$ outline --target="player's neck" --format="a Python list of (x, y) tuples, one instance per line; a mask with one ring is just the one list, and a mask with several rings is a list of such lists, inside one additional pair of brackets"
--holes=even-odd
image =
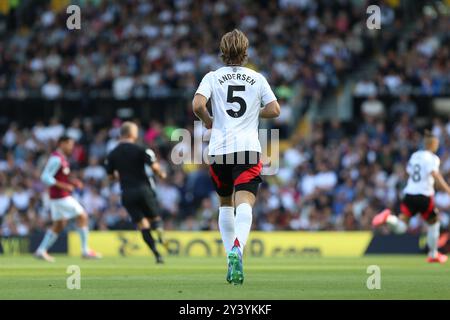
[(64, 157), (66, 157), (66, 154), (62, 151), (64, 150), (62, 150), (59, 148), (58, 147), (55, 151), (60, 155)]
[(122, 143), (130, 143), (134, 144), (135, 142), (135, 140), (130, 138), (121, 138), (120, 141)]

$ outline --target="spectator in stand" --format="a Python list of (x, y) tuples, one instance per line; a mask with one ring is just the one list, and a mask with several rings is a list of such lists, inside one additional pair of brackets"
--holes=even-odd
[(377, 92), (377, 88), (374, 82), (368, 78), (366, 77), (365, 77), (356, 83), (354, 90), (354, 95), (357, 97), (363, 97), (376, 96)]
[(398, 119), (399, 115), (406, 114), (412, 119), (413, 118), (417, 115), (417, 107), (416, 103), (411, 100), (409, 95), (407, 94), (401, 94), (398, 101), (393, 104), (390, 109), (390, 116), (394, 119)]
[(378, 118), (380, 118), (384, 117), (385, 113), (385, 109), (384, 105), (382, 101), (376, 98), (377, 97), (373, 95), (368, 97), (368, 99), (364, 101), (361, 105), (361, 111), (364, 117)]
[[(24, 23), (8, 30), (0, 48), (0, 64), (9, 66), (0, 75), (0, 91), (7, 91), (12, 97), (23, 97), (39, 93), (52, 101), (72, 92), (85, 93), (100, 91), (118, 99), (127, 99), (131, 97), (167, 96), (174, 92), (194, 90), (203, 74), (220, 65), (218, 53), (213, 51), (217, 37), (235, 27), (240, 28), (251, 38), (254, 45), (249, 51), (251, 67), (263, 71), (281, 97), (288, 98), (294, 94), (294, 85), (304, 85), (306, 103), (320, 98), (323, 91), (335, 88), (340, 84), (343, 74), (351, 71), (354, 63), (365, 53), (362, 44), (369, 36), (364, 31), (366, 16), (365, 9), (358, 4), (305, 1), (271, 1), (255, 2), (248, 6), (242, 6), (240, 0), (222, 1), (154, 1), (150, 3), (143, 0), (125, 1), (114, 0), (110, 1), (82, 1), (83, 28), (74, 34), (64, 27), (65, 11), (55, 12), (44, 2), (33, 2), (27, 5), (28, 11), (37, 12)], [(389, 22), (396, 16), (387, 8)], [(268, 50), (266, 42), (274, 43)], [(211, 30), (212, 34), (206, 34), (203, 30)]]

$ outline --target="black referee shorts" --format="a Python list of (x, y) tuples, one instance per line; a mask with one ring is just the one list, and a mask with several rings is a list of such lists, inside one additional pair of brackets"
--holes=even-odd
[(133, 222), (136, 223), (140, 222), (144, 218), (149, 218), (151, 219), (157, 217), (159, 214), (160, 208), (155, 193), (150, 187), (146, 186), (139, 186), (141, 187), (131, 188), (122, 191), (122, 203), (128, 212)]

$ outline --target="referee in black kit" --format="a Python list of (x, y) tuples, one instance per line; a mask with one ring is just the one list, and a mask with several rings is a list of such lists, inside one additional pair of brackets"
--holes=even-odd
[[(155, 224), (159, 223), (159, 208), (156, 197), (155, 190), (152, 188), (145, 170), (146, 165), (150, 166), (154, 173), (164, 180), (166, 178), (166, 174), (161, 168), (152, 149), (146, 149), (136, 144), (138, 137), (138, 128), (136, 124), (132, 122), (124, 122), (121, 127), (120, 132), (120, 142), (118, 146), (110, 152), (105, 161), (106, 170), (111, 179), (119, 178), (122, 192), (122, 203), (137, 226), (140, 231), (145, 242), (154, 254), (156, 258), (156, 263), (163, 263), (163, 260), (156, 248), (155, 242), (150, 231), (150, 227), (155, 228)], [(162, 237), (160, 233), (160, 242)]]

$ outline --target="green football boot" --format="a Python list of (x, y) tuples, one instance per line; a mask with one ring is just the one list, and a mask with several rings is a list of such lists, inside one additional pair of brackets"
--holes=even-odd
[(232, 282), (232, 266), (229, 260), (228, 261), (228, 268), (227, 272), (226, 281), (231, 284)]
[(242, 255), (238, 247), (234, 246), (230, 253), (228, 255), (228, 260), (231, 267), (231, 283), (235, 285), (242, 285), (244, 280), (244, 277), (242, 261)]

